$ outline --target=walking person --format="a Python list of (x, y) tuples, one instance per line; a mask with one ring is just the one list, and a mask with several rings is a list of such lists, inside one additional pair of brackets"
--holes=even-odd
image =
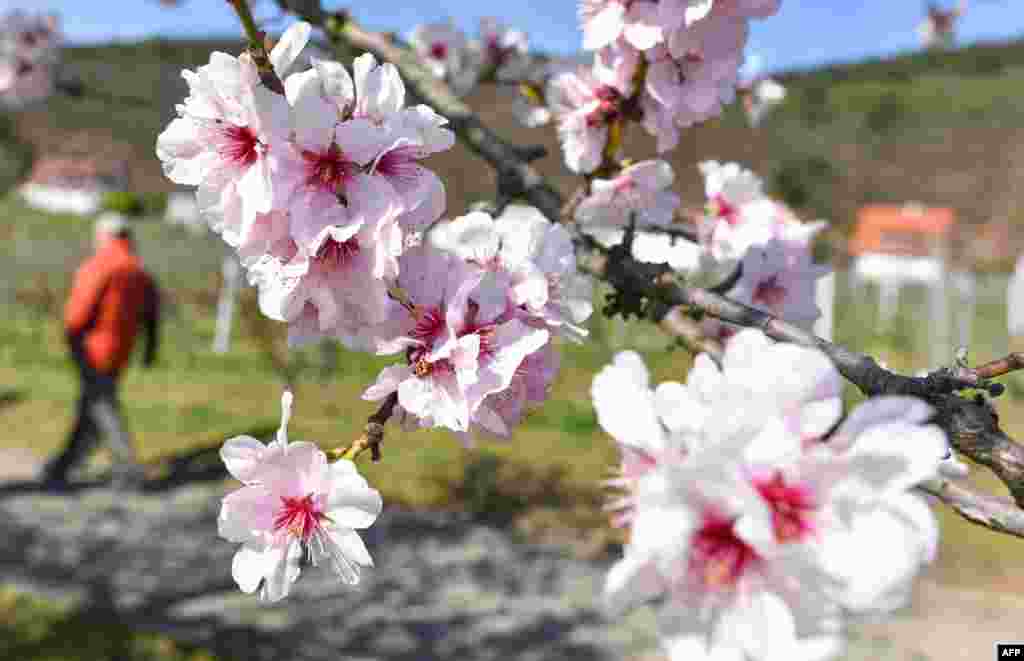
[(75, 274), (71, 292), (65, 308), (65, 333), (80, 379), (80, 396), (77, 404), (76, 419), (63, 452), (46, 464), (42, 478), (51, 487), (66, 486), (70, 471), (84, 459), (101, 436), (105, 438), (114, 457), (113, 475), (115, 488), (138, 488), (145, 478), (120, 415), (116, 383), (131, 354), (140, 326), (145, 329), (146, 341), (143, 366), (151, 367), (156, 359), (159, 316), (159, 294), (153, 279), (145, 272), (141, 260), (135, 253), (131, 229), (123, 217), (116, 214), (105, 214), (96, 221), (94, 239), (95, 253), (82, 264)]

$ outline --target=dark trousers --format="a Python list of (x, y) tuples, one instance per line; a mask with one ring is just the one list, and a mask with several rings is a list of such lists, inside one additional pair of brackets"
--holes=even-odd
[(62, 453), (48, 464), (47, 471), (50, 478), (64, 479), (75, 466), (82, 462), (100, 439), (104, 437), (114, 456), (115, 472), (136, 466), (135, 453), (128, 434), (122, 422), (117, 395), (117, 376), (97, 372), (78, 351), (73, 352), (80, 376), (80, 395), (76, 409), (76, 420)]

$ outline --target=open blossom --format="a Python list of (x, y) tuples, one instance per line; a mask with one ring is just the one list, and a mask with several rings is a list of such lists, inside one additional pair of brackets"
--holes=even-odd
[(228, 439), (221, 450), (221, 457), (231, 475), (243, 483), (241, 488), (224, 497), (218, 521), (219, 534), (230, 541), (242, 544), (232, 561), (232, 576), (245, 593), (259, 592), (260, 599), (273, 602), (285, 598), (299, 575), (301, 558), (306, 554), (314, 565), (324, 563), (346, 584), (358, 584), (361, 567), (370, 567), (374, 563), (357, 531), (373, 524), (382, 509), (381, 494), (368, 486), (351, 461), (341, 460), (329, 465), (324, 453), (311, 442), (290, 442), (286, 434), (292, 399), (290, 391), (282, 397), (282, 422), (275, 441), (265, 445), (252, 437), (241, 436)]
[(650, 225), (669, 225), (680, 203), (680, 197), (669, 190), (674, 180), (674, 172), (667, 162), (660, 160), (648, 160), (628, 166), (612, 179), (593, 179), (591, 183), (591, 193), (576, 207), (575, 218), (585, 229), (592, 226), (605, 227), (625, 227), (634, 219), (637, 226)]
[(678, 143), (678, 131), (721, 113), (722, 104), (731, 102), (734, 98), (748, 32), (748, 19), (768, 16), (777, 9), (778, 2), (715, 2), (711, 0), (668, 0), (659, 4), (659, 20), (664, 32), (664, 41), (644, 50), (648, 68), (640, 103), (644, 113), (643, 126), (656, 138), (659, 153), (672, 148)]
[[(178, 115), (158, 137), (156, 152), (163, 164), (165, 175), (175, 183), (198, 186), (197, 197), (201, 212), (214, 218), (213, 224), (229, 244), (236, 247), (245, 242), (257, 215), (270, 213), (276, 204), (272, 170), (281, 145), (288, 137), (291, 121), (288, 103), (285, 98), (262, 86), (255, 64), (247, 53), (237, 57), (215, 51), (207, 65), (182, 73), (189, 85), (189, 96), (177, 108)], [(310, 26), (299, 22), (288, 29), (271, 52), (270, 58), (279, 76), (286, 73), (308, 39)]]
[(558, 129), (566, 166), (572, 171), (578, 173), (590, 173), (599, 166), (608, 137), (608, 126), (619, 119), (623, 101), (629, 96), (632, 80), (626, 77), (608, 77), (602, 67), (595, 65), (591, 70), (581, 69), (575, 72), (563, 73), (552, 79), (547, 88), (547, 102), (558, 121)]
[(446, 79), (455, 94), (465, 94), (475, 85), (479, 72), (480, 64), (472, 56), (466, 36), (453, 23), (449, 22), (417, 25), (410, 37), (410, 45), (436, 77)]
[(409, 250), (401, 259), (401, 272), (397, 284), (403, 299), (387, 326), (390, 332), (378, 331), (391, 338), (379, 344), (381, 352), (405, 351), (406, 365), (384, 368), (376, 382), (363, 395), (364, 399), (379, 400), (397, 391), (399, 410), (409, 415), (420, 427), (444, 427), (456, 432), (468, 432), (471, 417), (486, 397), (507, 388), (524, 358), (542, 347), (548, 341), (549, 331), (527, 325), (511, 313), (507, 304), (507, 295), (499, 281), (485, 278), (486, 271), (452, 254), (425, 246)]
[(808, 251), (789, 248), (784, 242), (778, 239), (774, 239), (765, 244), (751, 247), (743, 258), (740, 278), (728, 294), (733, 299), (759, 309), (798, 326), (809, 329), (821, 313), (816, 304), (815, 281), (830, 272), (829, 267), (813, 263)]
[(748, 658), (753, 659), (834, 658), (842, 649), (841, 613), (886, 611), (904, 604), (915, 576), (935, 556), (937, 529), (927, 505), (906, 490), (935, 474), (947, 446), (941, 430), (925, 423), (932, 413), (926, 403), (907, 397), (881, 397), (864, 402), (822, 443), (841, 416), (841, 383), (837, 371), (820, 351), (773, 343), (758, 331), (743, 330), (727, 346), (721, 370), (705, 357), (699, 360), (686, 384), (664, 383), (652, 391), (646, 369), (636, 354), (622, 354), (594, 379), (593, 396), (600, 424), (623, 446), (623, 477), (616, 483), (627, 491), (625, 499), (617, 503), (619, 522), (630, 525), (630, 540), (623, 559), (609, 573), (605, 594), (616, 607), (661, 597), (658, 613), (663, 642), (672, 659)]
[(454, 254), (484, 269), (497, 290), (506, 292), (506, 305), (512, 306), (520, 315), (559, 331), (576, 340), (588, 332), (579, 326), (592, 314), (592, 287), (589, 279), (578, 273), (571, 238), (565, 227), (550, 222), (536, 208), (520, 205), (509, 205), (496, 220), (481, 212), (472, 213), (435, 227), (430, 237), (433, 245)]
[(493, 69), (496, 77), (514, 80), (522, 78), (527, 72), (530, 66), (528, 54), (528, 38), (524, 32), (508, 27), (494, 17), (482, 17), (480, 21), (480, 40), (470, 44), (484, 67)]
[(579, 6), (579, 15), (584, 36), (583, 47), (589, 50), (595, 50), (607, 46), (621, 37), (636, 49), (643, 50), (649, 49), (662, 40), (663, 36), (659, 19), (658, 4), (650, 0), (581, 0)]

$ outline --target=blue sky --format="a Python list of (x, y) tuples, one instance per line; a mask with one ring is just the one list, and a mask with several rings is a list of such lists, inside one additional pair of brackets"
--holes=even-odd
[[(917, 48), (918, 36), (915, 29), (924, 12), (924, 0), (785, 0), (778, 16), (754, 23), (748, 52), (752, 64), (763, 71), (812, 66), (828, 61), (854, 60)], [(66, 33), (73, 42), (92, 42), (137, 39), (155, 35), (179, 36), (238, 35), (237, 23), (226, 0), (185, 0), (180, 8), (167, 8), (153, 0), (0, 0), (0, 11), (18, 7), (46, 9), (61, 13)], [(353, 0), (343, 3), (336, 0), (324, 0), (325, 7), (349, 7), (358, 21), (369, 27), (407, 32), (417, 23), (454, 18), (465, 30), (472, 30), (480, 16), (495, 15), (529, 32), (532, 44), (543, 50), (564, 54), (575, 52), (580, 41), (574, 0)], [(983, 40), (997, 40), (1024, 35), (1024, 7), (1019, 0), (973, 0), (959, 32), (961, 43)], [(260, 0), (257, 16), (276, 16), (276, 6), (269, 0)]]

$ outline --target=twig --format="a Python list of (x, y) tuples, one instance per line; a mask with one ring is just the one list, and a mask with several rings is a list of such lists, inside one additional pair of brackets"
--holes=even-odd
[(269, 57), (265, 43), (266, 33), (260, 30), (256, 23), (249, 5), (248, 0), (226, 0), (234, 8), (248, 39), (248, 51), (260, 75), (262, 83), (269, 89), (284, 96), (285, 92), (283, 83), (275, 71)]
[(387, 397), (377, 411), (368, 418), (363, 435), (346, 448), (336, 448), (329, 453), (337, 458), (353, 461), (363, 452), (368, 449), (371, 451), (371, 461), (376, 462), (381, 460), (380, 446), (384, 437), (384, 425), (391, 418), (398, 401), (398, 395), (395, 391)]
[(1024, 511), (1015, 505), (1011, 500), (978, 493), (965, 486), (943, 478), (937, 478), (920, 484), (919, 489), (937, 498), (969, 522), (1000, 532), (1024, 538)]
[(677, 338), (696, 353), (707, 353), (716, 363), (721, 364), (724, 351), (719, 341), (704, 334), (698, 322), (686, 316), (683, 308), (676, 307), (669, 310), (662, 318), (659, 325), (666, 333)]

